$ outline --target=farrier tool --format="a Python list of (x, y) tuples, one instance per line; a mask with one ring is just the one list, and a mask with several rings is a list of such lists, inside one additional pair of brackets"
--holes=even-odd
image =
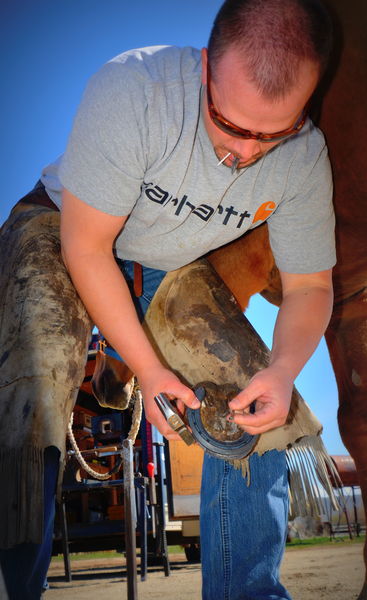
[[(251, 435), (245, 431), (235, 440), (220, 440), (215, 438), (206, 428), (203, 423), (201, 416), (201, 408), (196, 409), (186, 408), (185, 418), (179, 414), (176, 407), (166, 394), (160, 393), (154, 398), (164, 417), (175, 432), (177, 432), (186, 444), (190, 445), (195, 441), (208, 453), (216, 458), (229, 459), (240, 459), (244, 458), (251, 452), (258, 440), (259, 435)], [(203, 403), (205, 396), (205, 390), (203, 385), (194, 389), (194, 392), (199, 401)], [(185, 421), (189, 424), (189, 430)], [(253, 405), (250, 410), (254, 411)]]
[(179, 434), (183, 441), (188, 445), (190, 445), (196, 441), (186, 426), (182, 418), (178, 412), (173, 402), (171, 402), (167, 395), (162, 392), (154, 397), (155, 402), (166, 420), (171, 427), (175, 432)]

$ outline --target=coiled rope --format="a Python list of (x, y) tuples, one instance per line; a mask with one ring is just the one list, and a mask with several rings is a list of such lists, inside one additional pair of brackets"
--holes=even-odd
[[(114, 474), (120, 470), (123, 461), (122, 452), (120, 454), (118, 461), (108, 473), (100, 473), (91, 468), (82, 456), (74, 436), (72, 428), (73, 422), (73, 412), (68, 425), (67, 433), (72, 447), (75, 453), (75, 455), (81, 467), (90, 475), (94, 478), (100, 480), (107, 480)], [(130, 440), (134, 444), (140, 426), (142, 414), (142, 395), (140, 390), (135, 384), (132, 396), (134, 404), (131, 427), (127, 439)]]

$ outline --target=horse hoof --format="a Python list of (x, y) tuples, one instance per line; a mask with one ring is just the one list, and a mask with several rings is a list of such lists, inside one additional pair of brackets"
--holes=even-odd
[(228, 384), (217, 385), (211, 382), (203, 382), (198, 385), (205, 387), (205, 396), (200, 409), (202, 423), (206, 431), (214, 438), (219, 441), (234, 441), (240, 438), (243, 434), (243, 430), (234, 423), (227, 420), (229, 412), (228, 402), (241, 391), (237, 385), (233, 384)]
[(367, 600), (367, 582), (366, 582), (363, 587), (361, 591), (359, 596), (358, 596), (357, 600)]

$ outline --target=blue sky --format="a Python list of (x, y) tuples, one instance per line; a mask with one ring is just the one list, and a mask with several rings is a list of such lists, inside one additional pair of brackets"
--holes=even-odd
[[(2, 92), (0, 96), (0, 125), (1, 135), (0, 158), (1, 185), (0, 222), (4, 221), (12, 205), (34, 185), (43, 166), (63, 152), (74, 114), (87, 80), (105, 61), (127, 49), (158, 44), (192, 45), (200, 48), (206, 45), (212, 22), (222, 1), (212, 0), (175, 2), (163, 0), (133, 2), (126, 0), (3, 0), (0, 9), (0, 36)], [(297, 380), (298, 389), (324, 426), (324, 441), (330, 454), (345, 454), (346, 450), (341, 442), (336, 421), (337, 401), (337, 390), (324, 340)], [(247, 315), (267, 344), (271, 345), (272, 330), (277, 310), (257, 295), (251, 301)]]

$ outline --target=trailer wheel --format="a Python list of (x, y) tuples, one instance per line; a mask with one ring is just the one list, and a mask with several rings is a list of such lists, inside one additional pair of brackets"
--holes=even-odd
[(192, 543), (184, 548), (187, 561), (193, 563), (199, 563), (201, 559), (200, 554), (200, 544)]

